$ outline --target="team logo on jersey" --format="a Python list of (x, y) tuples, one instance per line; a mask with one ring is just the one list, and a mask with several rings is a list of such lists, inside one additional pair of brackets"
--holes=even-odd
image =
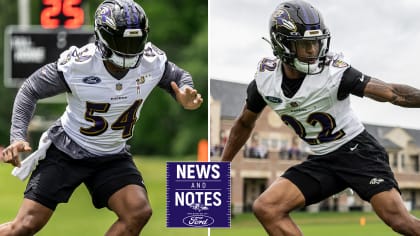
[(101, 82), (101, 79), (98, 77), (94, 76), (91, 76), (83, 78), (83, 82), (87, 84), (97, 84)]
[(144, 50), (144, 54), (142, 55), (149, 57), (153, 57), (157, 55), (155, 54), (160, 55), (164, 55), (164, 52), (155, 46), (156, 45), (151, 44), (151, 45), (147, 47)]
[(89, 50), (90, 49), (86, 48), (84, 50), (79, 52), (76, 50), (74, 50), (73, 54), (71, 55), (75, 57), (75, 61), (78, 62), (83, 62), (91, 58), (93, 56), (89, 55)]
[(333, 64), (334, 67), (342, 68), (350, 66), (348, 65), (349, 64), (343, 61), (338, 59), (334, 61)]
[(63, 65), (67, 63), (71, 60), (71, 53), (67, 53), (67, 56), (63, 57), (64, 58), (59, 58), (58, 63), (61, 65)]
[(384, 183), (384, 179), (380, 178), (372, 178), (369, 183), (371, 185), (377, 185), (382, 183), (383, 181)]
[(122, 90), (123, 86), (121, 83), (117, 83), (116, 86), (116, 90), (118, 91)]
[(270, 102), (275, 103), (282, 103), (282, 99), (277, 97), (269, 96), (264, 97)]

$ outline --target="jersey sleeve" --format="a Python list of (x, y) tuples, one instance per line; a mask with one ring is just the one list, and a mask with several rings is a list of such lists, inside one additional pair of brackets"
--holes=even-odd
[(186, 71), (182, 69), (173, 63), (169, 61), (168, 60), (165, 64), (165, 69), (162, 77), (159, 83), (158, 82), (158, 86), (166, 91), (171, 94), (171, 96), (175, 98), (175, 94), (170, 84), (173, 80), (176, 83), (179, 88), (181, 88), (186, 85), (187, 85), (192, 88), (194, 87), (193, 81), (191, 75)]
[(30, 121), (35, 111), (36, 104), (37, 100), (49, 97), (66, 92), (70, 92), (67, 85), (59, 74), (56, 63), (51, 63), (42, 67), (32, 74), (21, 86), (16, 96), (14, 103), (11, 123), (10, 138), (11, 143), (17, 140), (26, 140), (27, 130)]
[[(96, 50), (96, 46), (92, 43), (90, 43), (80, 48), (73, 46), (61, 53), (59, 58), (57, 61), (57, 69), (61, 78), (64, 80), (67, 85), (71, 84), (69, 80), (73, 77), (73, 73), (78, 73), (78, 71), (90, 71), (95, 70), (90, 66), (92, 66), (91, 62), (95, 55)], [(72, 87), (67, 87), (70, 89)]]
[(254, 79), (248, 86), (247, 91), (247, 96), (246, 103), (247, 109), (255, 113), (260, 113), (264, 108), (267, 104), (262, 97), (258, 91), (257, 87), (256, 82)]
[(348, 67), (344, 72), (341, 79), (337, 95), (338, 100), (342, 100), (346, 98), (351, 94), (361, 97), (365, 96), (364, 95), (364, 90), (371, 77), (364, 74), (352, 67)]
[(77, 52), (78, 48), (74, 46), (71, 46), (70, 48), (61, 53), (58, 60), (57, 61), (57, 67), (61, 74), (62, 73), (69, 73), (70, 69), (71, 71), (71, 67), (73, 60), (73, 59), (77, 54), (78, 56)]

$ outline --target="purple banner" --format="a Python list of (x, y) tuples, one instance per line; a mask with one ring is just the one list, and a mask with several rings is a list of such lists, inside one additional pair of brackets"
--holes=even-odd
[(167, 176), (166, 195), (167, 203), (166, 208), (167, 218), (167, 227), (230, 227), (230, 162), (167, 162)]

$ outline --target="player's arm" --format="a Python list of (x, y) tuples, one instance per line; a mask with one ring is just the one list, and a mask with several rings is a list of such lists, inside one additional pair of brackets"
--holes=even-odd
[(401, 84), (386, 83), (378, 79), (372, 78), (366, 86), (364, 92), (365, 96), (366, 96), (380, 102), (389, 102), (396, 105), (404, 107), (409, 107), (416, 108), (420, 107), (420, 90), (410, 86)]
[(2, 162), (10, 163), (15, 166), (20, 166), (18, 155), (21, 152), (25, 152), (32, 151), (26, 139), (27, 137), (27, 131), (29, 123), (35, 111), (37, 100), (53, 96), (61, 93), (70, 91), (67, 85), (57, 69), (56, 63), (51, 63), (44, 66), (32, 74), (21, 86), (16, 96), (13, 107), (10, 136), (10, 145), (3, 150)]
[(173, 63), (168, 60), (165, 64), (165, 69), (162, 77), (158, 85), (161, 88), (165, 90), (171, 94), (185, 109), (193, 110), (198, 108), (202, 105), (203, 100), (200, 93), (195, 89), (192, 78), (190, 74)]
[(232, 161), (235, 156), (241, 148), (246, 142), (250, 136), (254, 127), (255, 127), (255, 123), (258, 118), (258, 114), (248, 110), (246, 104), (242, 112), (239, 116), (235, 121), (232, 127), (226, 144), (223, 150), (222, 157), (222, 161)]
[(249, 85), (247, 91), (247, 99), (245, 107), (241, 113), (235, 121), (231, 130), (226, 144), (223, 151), (222, 156), (222, 161), (232, 161), (235, 156), (241, 148), (246, 142), (250, 136), (257, 120), (262, 111), (266, 105), (265, 101), (263, 99), (257, 90), (256, 84), (254, 79)]
[(361, 97), (365, 96), (380, 102), (389, 102), (396, 105), (404, 107), (420, 107), (420, 90), (407, 85), (399, 84), (387, 83), (375, 78), (372, 78), (368, 76), (363, 74), (350, 66), (343, 74), (338, 93), (338, 99), (341, 100), (347, 97), (350, 93)]

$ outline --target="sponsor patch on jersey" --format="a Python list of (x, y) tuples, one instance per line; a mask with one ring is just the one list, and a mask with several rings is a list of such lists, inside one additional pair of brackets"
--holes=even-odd
[(282, 103), (282, 99), (277, 97), (269, 96), (264, 97), (269, 101), (273, 103)]
[(101, 79), (98, 77), (94, 76), (91, 76), (83, 78), (83, 82), (87, 84), (97, 84), (101, 82)]
[(334, 61), (333, 64), (334, 67), (342, 68), (350, 66), (348, 65), (349, 64), (343, 61), (338, 59)]

